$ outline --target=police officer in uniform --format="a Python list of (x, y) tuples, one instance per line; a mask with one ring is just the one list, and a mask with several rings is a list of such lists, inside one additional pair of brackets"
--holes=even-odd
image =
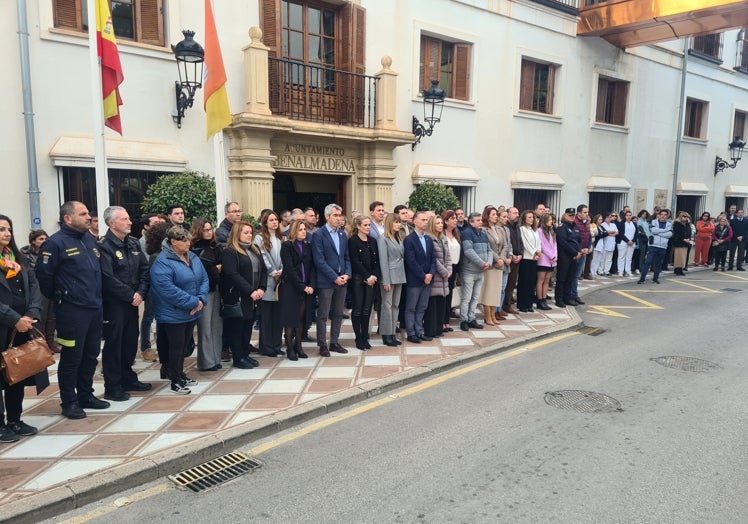
[(582, 301), (572, 296), (572, 285), (576, 277), (576, 263), (582, 256), (581, 235), (575, 223), (576, 208), (566, 208), (562, 218), (561, 224), (556, 230), (556, 237), (558, 252), (557, 275), (556, 285), (554, 294), (557, 307), (575, 306), (582, 305)]
[(151, 389), (151, 384), (140, 382), (132, 367), (137, 351), (138, 333), (138, 308), (149, 290), (149, 264), (137, 240), (129, 235), (132, 223), (126, 210), (119, 206), (111, 206), (104, 211), (103, 218), (109, 229), (100, 244), (104, 308), (104, 335), (105, 341), (102, 353), (102, 363), (105, 385), (105, 399), (113, 401), (127, 401), (130, 397), (128, 391), (146, 391)]
[(91, 220), (87, 207), (79, 201), (67, 201), (61, 207), (59, 212), (61, 229), (50, 237), (41, 247), (41, 258), (37, 263), (35, 269), (42, 293), (56, 304), (58, 342), (62, 349), (57, 373), (63, 415), (68, 418), (79, 419), (87, 417), (83, 409), (107, 409), (110, 404), (93, 396), (93, 379), (99, 353), (102, 333), (102, 279), (99, 259), (100, 255), (96, 241), (88, 232)]

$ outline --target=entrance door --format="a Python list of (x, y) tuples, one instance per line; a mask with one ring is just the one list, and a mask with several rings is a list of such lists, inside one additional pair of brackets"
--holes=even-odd
[(320, 218), (319, 227), (324, 223), (324, 207), (331, 203), (335, 203), (342, 206), (345, 214), (349, 211), (346, 206), (346, 186), (349, 176), (335, 176), (331, 175), (275, 173), (273, 184), (273, 208), (278, 211), (288, 209), (299, 208), (303, 210), (308, 207), (314, 208)]

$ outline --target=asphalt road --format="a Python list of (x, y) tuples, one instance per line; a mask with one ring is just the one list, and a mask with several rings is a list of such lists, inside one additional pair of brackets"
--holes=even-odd
[[(578, 309), (587, 325), (605, 330), (595, 336), (579, 333), (485, 360), (453, 374), (415, 385), (248, 447), (262, 463), (262, 468), (200, 494), (175, 489), (166, 479), (118, 496), (134, 502), (115, 509), (114, 496), (48, 522), (214, 522), (351, 523), (355, 522), (664, 523), (743, 523), (748, 515), (746, 442), (748, 353), (745, 348), (747, 279), (709, 271), (659, 285), (627, 285), (586, 295), (587, 306)], [(582, 412), (550, 406), (545, 400), (547, 391), (585, 391), (609, 396), (620, 404), (620, 411), (588, 412), (606, 406), (591, 395)], [(666, 367), (650, 359), (665, 356), (686, 357), (675, 364), (704, 366), (696, 372)]]

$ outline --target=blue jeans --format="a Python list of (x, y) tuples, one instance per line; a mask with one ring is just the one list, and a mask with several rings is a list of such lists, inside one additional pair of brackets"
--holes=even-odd
[(662, 268), (664, 258), (667, 250), (659, 247), (650, 246), (648, 250), (645, 264), (641, 271), (640, 281), (644, 281), (650, 267), (653, 267), (653, 279), (658, 280), (660, 272)]
[(480, 294), (484, 278), (484, 272), (476, 273), (469, 271), (465, 271), (461, 273), (462, 287), (461, 285), (460, 322), (469, 322), (475, 320), (475, 311)]
[(591, 256), (591, 252), (590, 254), (582, 256), (577, 262), (575, 276), (571, 284), (571, 298), (579, 298), (578, 289), (578, 283), (580, 276), (581, 276), (585, 266), (587, 256)]
[(406, 297), (405, 320), (405, 324), (408, 336), (423, 335), (424, 331), (423, 322), (424, 316), (429, 300), (431, 285), (423, 285), (420, 287), (406, 287)]

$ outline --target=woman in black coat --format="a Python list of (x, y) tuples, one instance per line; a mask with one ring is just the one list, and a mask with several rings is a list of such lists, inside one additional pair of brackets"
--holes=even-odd
[[(233, 359), (233, 366), (242, 369), (251, 369), (259, 365), (258, 361), (249, 356), (249, 348), (256, 309), (266, 289), (267, 281), (267, 271), (258, 248), (252, 244), (253, 228), (248, 222), (240, 221), (234, 224), (229, 235), (226, 248), (222, 254), (222, 266), (220, 284), (224, 335), (230, 345)], [(241, 305), (236, 315), (229, 313), (231, 306)]]
[(348, 245), (352, 271), (351, 290), (353, 306), (351, 314), (351, 318), (356, 339), (356, 347), (361, 350), (371, 349), (369, 342), (369, 325), (376, 284), (381, 278), (381, 272), (377, 244), (368, 234), (371, 227), (371, 219), (360, 214), (354, 219), (349, 239)]
[[(5, 349), (12, 342), (10, 339), (14, 329), (18, 331), (15, 340), (16, 345), (24, 343), (29, 339), (29, 333), (34, 323), (40, 319), (42, 301), (38, 283), (30, 266), (19, 250), (14, 239), (12, 221), (6, 215), (0, 215), (0, 298), (0, 341)], [(20, 437), (36, 434), (38, 429), (21, 421), (22, 406), (25, 386), (36, 386), (38, 394), (49, 385), (48, 371), (45, 370), (12, 386), (8, 385), (0, 374), (0, 442), (16, 442)]]
[(315, 270), (312, 257), (311, 245), (306, 241), (306, 227), (303, 221), (297, 220), (291, 223), (288, 235), (288, 240), (282, 243), (280, 252), (283, 269), (282, 283), (279, 289), (280, 315), (280, 320), (285, 332), (287, 347), (286, 355), (289, 359), (295, 361), (299, 358), (308, 358), (301, 345), (304, 328), (309, 324), (312, 308), (312, 301), (314, 290), (312, 285), (315, 281)]

